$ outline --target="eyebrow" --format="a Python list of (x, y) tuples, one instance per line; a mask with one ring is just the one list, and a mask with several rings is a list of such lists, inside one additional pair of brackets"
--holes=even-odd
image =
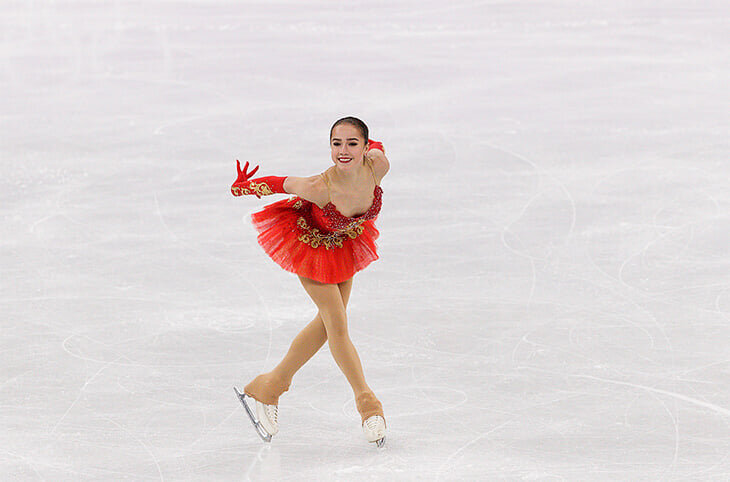
[[(358, 138), (349, 138), (346, 140), (358, 140)], [(339, 138), (333, 138), (332, 140), (334, 141), (335, 140), (342, 140)]]

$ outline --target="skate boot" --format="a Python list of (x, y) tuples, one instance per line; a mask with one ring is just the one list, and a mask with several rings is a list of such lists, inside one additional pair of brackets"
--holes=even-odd
[(381, 402), (375, 396), (372, 392), (365, 392), (356, 398), (357, 411), (361, 414), (363, 431), (368, 442), (375, 442), (377, 447), (381, 447), (385, 444), (386, 425)]
[[(234, 388), (249, 417), (254, 425), (260, 437), (266, 442), (270, 442), (272, 436), (278, 433), (278, 397), (289, 388), (289, 382), (270, 373), (266, 373), (258, 376), (244, 388), (243, 394)], [(253, 402), (254, 408), (250, 407), (246, 400), (247, 396)]]

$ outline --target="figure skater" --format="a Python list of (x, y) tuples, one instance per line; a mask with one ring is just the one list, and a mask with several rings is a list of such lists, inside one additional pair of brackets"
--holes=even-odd
[[(284, 269), (297, 274), (303, 287), (318, 308), (318, 314), (294, 339), (286, 355), (272, 371), (259, 375), (245, 386), (243, 394), (236, 392), (260, 435), (267, 443), (278, 431), (278, 399), (289, 387), (294, 374), (327, 342), (334, 359), (351, 385), (366, 438), (381, 447), (385, 442), (386, 426), (382, 405), (366, 382), (361, 362), (348, 333), (346, 308), (353, 284), (353, 275), (378, 258), (375, 241), (380, 234), (373, 223), (381, 209), (382, 190), (379, 184), (390, 168), (382, 143), (370, 140), (368, 128), (363, 121), (353, 116), (336, 120), (330, 131), (331, 158), (334, 165), (321, 174), (309, 177), (282, 177), (270, 176), (251, 179), (258, 166), (248, 173), (248, 161), (242, 170), (237, 160), (238, 177), (230, 189), (234, 196), (254, 195), (258, 197), (280, 193), (292, 194), (296, 196), (269, 204), (251, 216), (252, 223), (258, 232), (258, 242), (272, 259)], [(255, 400), (255, 415), (246, 401), (247, 396)]]

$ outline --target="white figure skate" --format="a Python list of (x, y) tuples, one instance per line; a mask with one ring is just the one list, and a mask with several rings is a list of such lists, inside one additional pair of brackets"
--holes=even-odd
[(370, 442), (375, 442), (378, 448), (383, 447), (385, 442), (386, 426), (383, 417), (375, 415), (370, 417), (363, 422), (363, 428), (366, 439)]
[[(272, 436), (278, 433), (278, 405), (266, 405), (245, 394), (240, 392), (234, 387), (234, 390), (245, 409), (247, 414), (251, 420), (259, 436), (266, 442), (271, 442)], [(255, 408), (252, 410), (245, 398), (252, 400)]]

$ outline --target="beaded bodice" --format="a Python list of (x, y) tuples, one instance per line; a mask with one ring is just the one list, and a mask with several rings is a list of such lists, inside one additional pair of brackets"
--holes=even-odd
[(364, 213), (358, 216), (350, 217), (342, 215), (331, 201), (323, 208), (320, 209), (316, 204), (312, 204), (312, 215), (317, 223), (323, 228), (329, 231), (348, 231), (357, 228), (363, 223), (368, 220), (377, 218), (382, 206), (382, 188), (377, 184), (374, 189), (374, 194), (373, 201), (369, 209)]

